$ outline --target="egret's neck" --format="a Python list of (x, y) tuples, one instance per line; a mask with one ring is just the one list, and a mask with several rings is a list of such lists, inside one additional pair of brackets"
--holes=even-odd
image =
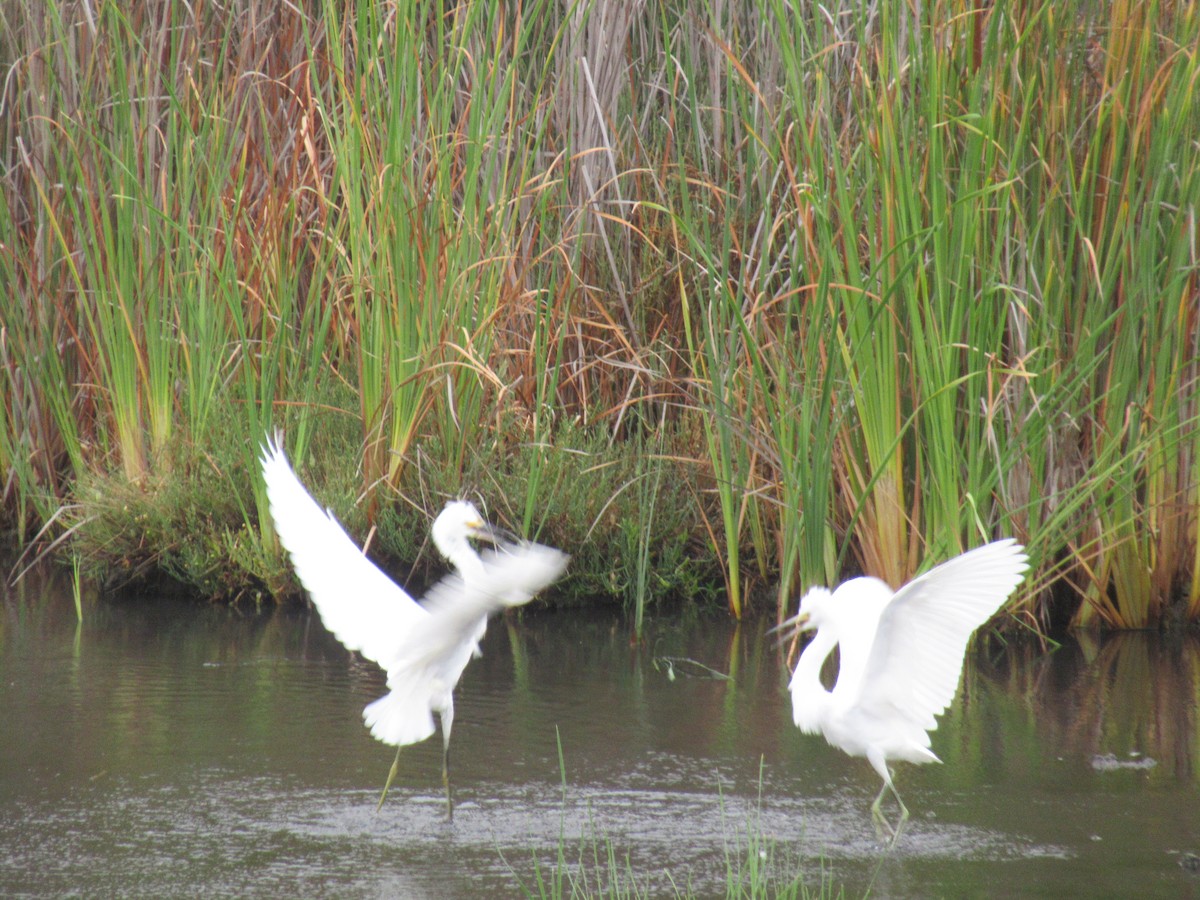
[(820, 679), (821, 670), (826, 659), (838, 643), (836, 636), (827, 629), (819, 629), (802, 653), (793, 672), (789, 687), (792, 697), (794, 722), (805, 733), (817, 733), (831, 703), (831, 693), (825, 688)]
[(462, 537), (451, 541), (437, 542), (439, 551), (455, 568), (467, 583), (484, 578), (485, 573), (482, 561), (466, 537)]
[(832, 692), (839, 702), (853, 702), (860, 692), (882, 612), (893, 596), (891, 589), (883, 582), (874, 578), (865, 577), (852, 580), (841, 587), (835, 596), (840, 603), (834, 640), (839, 650), (838, 676)]

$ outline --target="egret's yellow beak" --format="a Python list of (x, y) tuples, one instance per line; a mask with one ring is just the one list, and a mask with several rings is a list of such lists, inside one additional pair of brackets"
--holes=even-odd
[(800, 612), (795, 616), (790, 618), (771, 628), (768, 633), (773, 633), (783, 631), (787, 631), (791, 632), (804, 630), (810, 620), (810, 616), (808, 612)]
[(809, 612), (800, 612), (795, 616), (786, 620), (768, 631), (768, 634), (779, 634), (778, 643), (783, 644), (792, 640), (799, 634), (805, 631), (810, 619)]
[(472, 519), (464, 523), (466, 529), (470, 537), (485, 540), (492, 540), (492, 531), (489, 525), (481, 519)]
[(467, 523), (470, 536), (480, 540), (485, 540), (497, 546), (508, 544), (518, 544), (522, 543), (516, 535), (506, 529), (494, 526), (480, 519)]

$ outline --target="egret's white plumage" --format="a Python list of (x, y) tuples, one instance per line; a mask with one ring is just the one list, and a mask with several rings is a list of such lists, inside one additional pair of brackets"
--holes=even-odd
[(377, 740), (400, 747), (426, 739), (435, 732), (434, 713), (438, 713), (443, 735), (447, 811), (452, 815), (448, 767), (449, 742), (454, 713), (453, 690), (472, 656), (477, 655), (489, 615), (504, 608), (524, 604), (563, 573), (569, 556), (553, 548), (527, 542), (504, 543), (479, 555), (470, 544), (470, 537), (495, 541), (497, 536), (470, 502), (449, 502), (430, 529), (435, 547), (457, 568), (428, 591), (422, 603), (417, 603), (368, 559), (329, 512), (321, 509), (293, 472), (277, 436), (262, 447), (261, 464), (275, 530), (325, 625), (346, 647), (377, 663), (386, 671), (389, 693), (365, 707), (364, 720)]
[[(798, 614), (782, 626), (817, 632), (800, 657), (790, 681), (794, 721), (806, 733), (822, 733), (829, 743), (851, 755), (865, 757), (885, 782), (871, 809), (876, 822), (887, 826), (895, 840), (908, 814), (893, 785), (889, 761), (898, 760), (921, 764), (940, 761), (930, 748), (929, 732), (937, 728), (937, 717), (949, 706), (957, 690), (967, 644), (973, 632), (1001, 607), (1022, 580), (1029, 561), (1022, 547), (1009, 538), (969, 551), (919, 576), (895, 592), (876, 578), (854, 578), (835, 589), (813, 588), (801, 598)], [(821, 666), (836, 645), (839, 650), (838, 678), (831, 692), (820, 681)], [(885, 792), (890, 789), (901, 807), (901, 817), (895, 829), (888, 826), (879, 808)]]

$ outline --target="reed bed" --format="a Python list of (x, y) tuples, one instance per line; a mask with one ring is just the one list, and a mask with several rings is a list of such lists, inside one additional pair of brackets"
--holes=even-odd
[(423, 525), (447, 495), (472, 494), (502, 523), (577, 553), (566, 595), (646, 604), (673, 595), (720, 597), (737, 617), (754, 605), (781, 617), (798, 589), (864, 569), (899, 584), (923, 564), (1002, 533), (1029, 544), (1037, 571), (1010, 611), (1029, 627), (1139, 627), (1200, 619), (1200, 407), (1200, 252), (1195, 221), (1200, 190), (1200, 14), (1188, 3), (874, 4), (549, 2), (448, 4), (239, 0), (229, 5), (7, 0), (1, 7), (0, 184), (0, 507), (6, 528), (29, 553), (54, 549), (106, 581), (165, 573), (208, 595), (291, 591), (252, 472), (258, 441), (281, 424), (301, 471), (341, 518), (391, 560), (425, 559)]

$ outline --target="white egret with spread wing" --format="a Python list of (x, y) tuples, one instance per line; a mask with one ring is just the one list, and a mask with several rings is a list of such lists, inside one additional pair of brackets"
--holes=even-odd
[[(789, 684), (795, 724), (806, 733), (822, 733), (829, 743), (852, 756), (865, 757), (884, 781), (871, 809), (876, 826), (889, 831), (894, 844), (909, 814), (894, 786), (889, 763), (895, 760), (917, 763), (941, 762), (931, 749), (929, 733), (937, 728), (936, 717), (946, 710), (956, 692), (970, 635), (996, 612), (1019, 585), (1029, 564), (1022, 546), (1007, 538), (964, 553), (918, 577), (894, 592), (883, 581), (868, 577), (851, 579), (833, 591), (813, 587), (801, 598), (798, 614), (779, 627), (817, 631), (798, 661)], [(821, 667), (836, 645), (839, 650), (838, 677), (831, 692), (820, 681)], [(881, 811), (882, 799), (889, 788), (902, 811), (894, 829)]]
[[(563, 573), (569, 556), (558, 550), (529, 542), (505, 542), (482, 518), (472, 504), (462, 501), (449, 502), (430, 529), (434, 545), (457, 569), (429, 589), (422, 603), (416, 602), (365, 556), (333, 516), (321, 508), (295, 476), (277, 436), (263, 446), (260, 460), (275, 531), (327, 628), (348, 648), (379, 664), (386, 672), (389, 693), (364, 708), (364, 719), (375, 738), (399, 748), (428, 738), (435, 732), (434, 713), (438, 713), (443, 739), (443, 775), (449, 819), (454, 814), (449, 775), (449, 745), (454, 713), (453, 691), (471, 657), (478, 654), (489, 614), (526, 603)], [(470, 538), (492, 541), (498, 547), (478, 554), (471, 545)], [(399, 764), (399, 749), (380, 800), (381, 806)]]

